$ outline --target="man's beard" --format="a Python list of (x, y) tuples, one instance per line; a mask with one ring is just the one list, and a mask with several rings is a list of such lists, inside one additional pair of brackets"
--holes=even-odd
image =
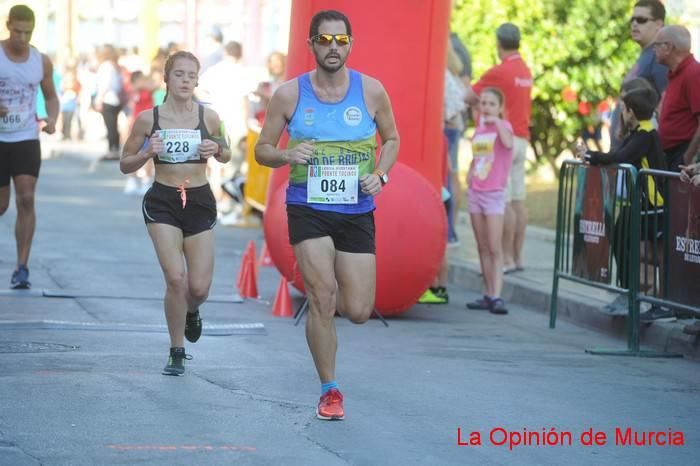
[(343, 59), (337, 54), (338, 59), (338, 63), (334, 65), (329, 65), (325, 63), (325, 59), (328, 57), (327, 55), (322, 58), (317, 55), (315, 56), (317, 64), (322, 70), (328, 73), (334, 73), (340, 70), (344, 65), (347, 58)]

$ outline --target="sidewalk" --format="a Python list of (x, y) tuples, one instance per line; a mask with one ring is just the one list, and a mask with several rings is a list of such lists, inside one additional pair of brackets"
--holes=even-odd
[[(507, 303), (514, 303), (549, 315), (552, 289), (555, 239), (555, 231), (528, 224), (523, 254), (525, 271), (505, 275), (503, 296)], [(603, 290), (560, 279), (559, 284), (557, 322), (564, 319), (579, 325), (620, 338), (620, 349), (626, 348), (625, 316), (609, 313), (602, 308), (618, 295)], [(476, 244), (469, 220), (468, 212), (460, 210), (456, 228), (460, 242), (459, 246), (450, 249), (450, 282), (478, 292), (481, 288), (480, 269)], [(679, 353), (694, 359), (700, 358), (700, 343), (696, 337), (684, 334), (682, 330), (693, 319), (670, 322), (659, 322), (651, 324), (642, 324), (640, 330), (641, 344), (656, 350)]]

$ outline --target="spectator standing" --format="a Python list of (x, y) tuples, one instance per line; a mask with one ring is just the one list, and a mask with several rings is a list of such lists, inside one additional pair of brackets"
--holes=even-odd
[[(473, 73), (471, 56), (466, 46), (455, 32), (451, 32), (449, 39), (450, 44), (456, 56), (460, 61), (462, 65), (462, 69), (458, 74), (465, 88), (468, 88), (471, 82)], [(469, 120), (469, 108), (467, 105), (462, 115), (465, 129)], [(456, 196), (457, 205), (459, 205), (459, 201), (461, 198), (461, 191)], [(458, 162), (454, 164), (456, 173), (459, 173), (459, 169)]]
[[(664, 25), (666, 11), (662, 2), (658, 0), (639, 0), (634, 7), (632, 15), (629, 20), (631, 37), (642, 49), (636, 62), (623, 79), (623, 84), (635, 78), (644, 78), (651, 84), (658, 96), (662, 96), (667, 86), (668, 80), (668, 67), (658, 62), (652, 45), (657, 33)], [(626, 126), (621, 120), (620, 104), (618, 103), (611, 118), (610, 136), (612, 149), (617, 149), (625, 138), (626, 134), (625, 130)]]
[(208, 43), (204, 45), (204, 57), (202, 60), (202, 67), (200, 71), (200, 75), (207, 71), (211, 67), (224, 60), (226, 53), (224, 45), (224, 36), (219, 26), (213, 25), (207, 36)]
[(447, 139), (448, 149), (448, 169), (447, 186), (450, 196), (447, 201), (448, 229), (448, 246), (459, 246), (459, 241), (455, 228), (455, 219), (458, 206), (457, 200), (460, 192), (458, 176), (458, 159), (459, 141), (464, 129), (463, 113), (466, 109), (465, 101), (466, 89), (459, 76), (463, 69), (463, 64), (449, 41), (448, 44), (447, 69), (445, 73), (445, 88), (443, 98), (444, 133)]
[[(209, 68), (206, 72), (202, 74), (197, 94), (201, 101), (208, 103), (221, 118), (225, 129), (225, 133), (233, 146), (247, 135), (247, 97), (255, 88), (255, 82), (250, 69), (241, 63), (243, 52), (242, 43), (232, 41), (225, 44), (225, 56), (223, 60)], [(226, 170), (238, 172), (244, 160), (241, 154), (236, 152), (229, 167), (210, 161), (209, 166), (209, 178), (213, 192), (217, 200), (217, 207), (221, 218), (225, 212), (230, 209), (229, 202), (221, 185), (226, 177)], [(235, 216), (227, 219), (225, 223), (230, 224), (234, 221)]]
[(124, 90), (122, 78), (117, 61), (118, 59), (116, 51), (112, 45), (105, 45), (101, 51), (100, 64), (97, 70), (97, 91), (95, 99), (95, 108), (102, 114), (107, 132), (108, 146), (108, 152), (104, 159), (119, 160), (120, 140), (118, 128), (118, 115), (122, 111)]
[(501, 63), (488, 70), (467, 94), (467, 103), (474, 105), (479, 102), (479, 95), (484, 88), (492, 87), (501, 91), (505, 98), (505, 119), (511, 123), (514, 135), (513, 148), (513, 160), (508, 181), (507, 198), (503, 232), (503, 256), (505, 273), (523, 269), (522, 251), (527, 221), (525, 175), (525, 162), (529, 137), (529, 128), (532, 104), (531, 95), (533, 81), (531, 71), (519, 53), (521, 35), (518, 27), (511, 23), (504, 23), (496, 30), (498, 53)]
[(247, 106), (247, 97), (249, 93), (254, 91), (256, 82), (250, 70), (241, 63), (243, 52), (242, 43), (232, 41), (225, 44), (225, 58), (202, 74), (197, 94), (202, 101), (209, 103), (221, 118), (224, 123), (227, 135), (231, 141), (237, 142), (241, 138), (245, 136), (247, 132), (246, 122)]
[(475, 131), (472, 141), (473, 158), (469, 173), (469, 209), (471, 222), (477, 244), (485, 292), (484, 298), (466, 304), (469, 309), (483, 309), (495, 314), (508, 314), (501, 295), (503, 280), (503, 266), (502, 239), (506, 199), (505, 191), (513, 155), (513, 147), (514, 139), (512, 126), (509, 122), (502, 119), (505, 104), (503, 93), (495, 88), (484, 88), (480, 95), (479, 107), (480, 121)]
[(284, 79), (286, 70), (286, 56), (280, 52), (273, 52), (268, 56), (267, 63), (267, 68), (268, 76), (266, 80), (259, 82), (255, 91), (249, 95), (248, 112), (248, 118), (254, 118), (261, 127), (264, 120), (264, 115), (272, 95), (282, 83)]
[(658, 33), (654, 43), (657, 60), (669, 67), (669, 82), (665, 97), (662, 103), (659, 130), (662, 145), (669, 167), (673, 171), (680, 171), (679, 165), (690, 165), (700, 149), (700, 64), (691, 53), (691, 35), (685, 27), (677, 25), (663, 27)]
[[(621, 100), (621, 115), (628, 135), (620, 146), (608, 153), (590, 150), (583, 143), (576, 146), (576, 152), (579, 157), (595, 165), (632, 164), (637, 170), (644, 169), (666, 170), (666, 163), (658, 133), (651, 120), (658, 103), (658, 97), (654, 89), (642, 77), (623, 84)], [(644, 251), (655, 251), (657, 262), (663, 264), (663, 249), (659, 242), (662, 234), (665, 203), (654, 178), (650, 177), (643, 192), (642, 215), (647, 218), (643, 223), (644, 231), (642, 231), (640, 249)], [(621, 240), (613, 242), (613, 250), (618, 266), (619, 285), (624, 288), (629, 288), (629, 271), (630, 249), (629, 238), (618, 231), (628, 231), (628, 220), (631, 207), (624, 205), (615, 225), (613, 238)], [(676, 320), (673, 310), (654, 305), (651, 309), (641, 314), (640, 319), (644, 322)], [(647, 263), (648, 270), (640, 270), (640, 281), (644, 286), (646, 277), (655, 275), (654, 264)], [(617, 301), (605, 307), (613, 311), (622, 304)]]
[(79, 105), (80, 84), (77, 79), (75, 68), (67, 68), (64, 73), (61, 82), (60, 103), (62, 139), (67, 140), (71, 139), (72, 125), (74, 117), (78, 117)]
[[(130, 131), (133, 127), (135, 121), (142, 112), (151, 110), (154, 106), (152, 94), (153, 94), (154, 85), (150, 78), (140, 71), (134, 71), (130, 77), (132, 92), (132, 111), (130, 112), (129, 125)], [(140, 195), (146, 193), (152, 184), (154, 173), (154, 163), (150, 160), (135, 172), (127, 174), (124, 193), (128, 195)]]

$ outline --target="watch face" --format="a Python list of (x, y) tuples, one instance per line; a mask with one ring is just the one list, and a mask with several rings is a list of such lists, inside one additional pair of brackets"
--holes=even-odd
[(388, 182), (388, 176), (385, 174), (380, 177), (382, 184), (387, 184)]

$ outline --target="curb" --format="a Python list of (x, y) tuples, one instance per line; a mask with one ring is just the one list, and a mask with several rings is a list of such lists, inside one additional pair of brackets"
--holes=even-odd
[[(607, 303), (599, 299), (566, 290), (560, 286), (559, 292), (557, 317), (580, 326), (615, 337), (620, 341), (619, 349), (626, 349), (626, 321), (624, 315), (611, 315), (602, 311), (603, 306)], [(700, 360), (700, 338), (684, 334), (681, 324), (662, 322), (640, 327), (640, 338), (641, 346), (661, 351), (680, 353), (686, 358)], [(531, 309), (548, 317), (545, 325), (548, 325), (551, 288), (547, 289), (543, 284), (512, 276), (504, 276), (503, 295), (506, 301)], [(482, 291), (482, 281), (479, 275), (480, 270), (476, 264), (453, 260), (449, 265), (449, 282), (478, 293)]]

